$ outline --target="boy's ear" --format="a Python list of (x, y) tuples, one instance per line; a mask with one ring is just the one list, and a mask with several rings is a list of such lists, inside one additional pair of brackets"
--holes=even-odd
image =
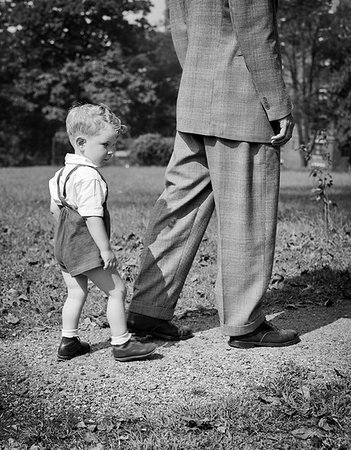
[(82, 150), (86, 141), (83, 137), (79, 136), (78, 135), (75, 139), (75, 142), (77, 146), (78, 146), (80, 150)]

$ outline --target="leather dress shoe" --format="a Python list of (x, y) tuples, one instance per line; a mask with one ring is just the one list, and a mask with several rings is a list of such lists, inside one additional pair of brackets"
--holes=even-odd
[(231, 347), (242, 348), (265, 347), (280, 347), (292, 345), (301, 341), (296, 330), (281, 330), (265, 320), (258, 328), (249, 334), (238, 336), (231, 336), (228, 343)]
[(73, 358), (90, 352), (90, 346), (88, 343), (80, 341), (79, 337), (71, 337), (73, 338), (62, 337), (62, 339), (58, 351), (58, 360), (69, 360)]
[(139, 314), (133, 312), (129, 312), (127, 324), (129, 331), (140, 336), (150, 335), (154, 337), (172, 341), (186, 340), (194, 336), (190, 328), (186, 327), (177, 326), (169, 321)]
[(116, 360), (121, 362), (137, 360), (144, 359), (148, 357), (154, 353), (157, 347), (155, 344), (149, 343), (143, 343), (136, 340), (132, 338), (132, 339), (121, 345), (114, 345), (112, 348), (113, 355)]

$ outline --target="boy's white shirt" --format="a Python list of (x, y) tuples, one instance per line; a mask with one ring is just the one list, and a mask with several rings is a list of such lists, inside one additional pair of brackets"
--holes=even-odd
[[(70, 177), (66, 185), (66, 202), (75, 209), (82, 217), (95, 216), (103, 217), (103, 205), (106, 199), (107, 187), (105, 183), (98, 172), (94, 168), (93, 170), (88, 167), (79, 167)], [(76, 165), (81, 164), (88, 166), (97, 168), (97, 166), (88, 159), (83, 156), (69, 153), (65, 157), (65, 166), (60, 181), (60, 191), (62, 196), (64, 182), (68, 174)], [(58, 206), (62, 204), (58, 196), (57, 185), (57, 178), (61, 169), (55, 173), (54, 177), (49, 180), (49, 187), (51, 198)]]

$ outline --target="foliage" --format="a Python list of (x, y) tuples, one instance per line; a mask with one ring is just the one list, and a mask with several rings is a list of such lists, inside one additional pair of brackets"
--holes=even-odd
[(131, 161), (137, 164), (147, 166), (155, 165), (164, 166), (168, 164), (173, 148), (174, 138), (166, 138), (157, 133), (149, 133), (138, 137), (134, 142), (131, 148)]
[[(153, 31), (142, 16), (149, 11), (150, 2), (146, 0), (130, 1), (120, 0), (117, 8), (114, 0), (80, 0), (73, 5), (67, 0), (6, 1), (0, 2), (0, 41), (2, 50), (0, 56), (0, 101), (2, 105), (0, 113), (1, 132), (0, 137), (0, 160), (2, 165), (25, 164), (31, 161), (50, 163), (51, 139), (57, 130), (61, 128), (67, 110), (74, 101), (91, 102), (102, 101), (110, 106), (128, 126), (130, 135), (135, 136), (155, 128), (158, 123), (158, 117), (162, 116), (162, 131), (174, 127), (174, 114), (166, 110), (171, 106), (164, 104), (170, 97), (175, 104), (176, 83), (166, 92), (165, 83), (173, 78), (172, 70), (176, 60), (169, 35)], [(127, 20), (131, 13), (142, 13), (141, 18), (133, 22)], [(158, 50), (162, 47), (164, 55), (158, 60)], [(171, 57), (165, 65), (167, 53)]]
[(337, 2), (330, 0), (307, 1), (297, 0), (289, 0), (280, 4), (279, 20), (283, 62), (285, 77), (294, 105), (294, 114), (300, 142), (307, 142), (317, 129), (327, 129), (333, 133), (345, 134), (345, 121), (343, 130), (340, 126), (338, 118), (334, 111), (338, 110), (338, 114), (349, 114), (349, 103), (340, 101), (341, 91), (347, 87), (347, 79), (341, 78), (339, 74), (346, 71), (348, 66), (343, 55), (349, 54), (351, 49), (351, 42), (349, 30), (351, 25), (350, 5), (348, 0)]
[[(300, 150), (304, 153), (306, 161), (311, 161), (311, 167), (310, 176), (312, 176), (314, 180), (315, 186), (313, 190), (317, 202), (321, 202), (323, 210), (323, 215), (326, 234), (328, 233), (330, 225), (331, 219), (330, 215), (331, 211), (331, 205), (335, 206), (329, 196), (330, 189), (333, 185), (333, 177), (331, 173), (331, 159), (328, 151), (328, 140), (326, 131), (318, 131), (308, 145), (301, 145)], [(317, 162), (312, 162), (313, 155), (313, 151), (316, 145), (318, 145), (318, 152), (314, 156), (321, 159)]]

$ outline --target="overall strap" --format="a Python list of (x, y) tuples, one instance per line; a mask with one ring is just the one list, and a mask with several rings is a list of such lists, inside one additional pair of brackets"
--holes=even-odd
[(68, 173), (64, 182), (62, 196), (60, 192), (59, 182), (63, 172), (64, 168), (62, 168), (57, 178), (57, 183), (58, 195), (60, 200), (63, 205), (70, 207), (67, 202), (66, 199), (66, 186), (67, 182), (73, 173), (80, 167), (89, 167), (96, 170), (99, 174), (106, 185), (106, 196), (105, 201), (107, 200), (108, 192), (108, 187), (107, 183), (105, 179), (98, 170), (98, 169), (92, 166), (83, 164), (78, 164)]

